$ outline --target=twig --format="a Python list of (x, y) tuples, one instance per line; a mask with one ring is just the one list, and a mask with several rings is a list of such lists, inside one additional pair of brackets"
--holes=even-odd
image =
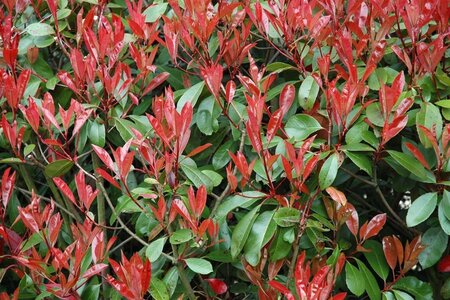
[(381, 190), (378, 183), (376, 165), (374, 165), (373, 172), (373, 182), (375, 185), (375, 190), (379, 197), (385, 207), (393, 217), (393, 218), (397, 220), (400, 225), (406, 230), (416, 235), (420, 234), (421, 233), (416, 230), (407, 226), (407, 225), (403, 220), (392, 208), (389, 204)]

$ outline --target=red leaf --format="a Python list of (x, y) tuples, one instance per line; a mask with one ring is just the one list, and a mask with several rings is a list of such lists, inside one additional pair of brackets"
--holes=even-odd
[(294, 85), (290, 84), (286, 84), (283, 88), (280, 95), (279, 102), (279, 106), (282, 112), (281, 114), (281, 118), (287, 113), (291, 106), (294, 100), (295, 94), (295, 89)]
[(88, 279), (93, 276), (101, 272), (107, 268), (108, 266), (107, 264), (99, 263), (100, 264), (96, 264), (89, 268), (82, 276), (82, 278), (84, 278)]
[(74, 196), (70, 188), (69, 187), (61, 178), (56, 177), (52, 179), (60, 191), (73, 203), (77, 206), (79, 205), (77, 204)]
[(280, 128), (283, 116), (283, 112), (281, 108), (280, 108), (272, 115), (270, 119), (267, 128), (268, 126), (267, 133), (267, 142), (270, 143), (270, 142), (273, 138), (278, 130)]
[(145, 89), (142, 95), (143, 96), (145, 95), (160, 85), (168, 78), (170, 74), (167, 72), (162, 72), (164, 73), (159, 74), (152, 79)]
[(347, 202), (347, 198), (346, 198), (345, 194), (333, 187), (328, 187), (326, 190), (329, 195), (330, 195), (332, 199), (343, 206), (345, 206)]
[(345, 300), (347, 295), (347, 293), (346, 292), (342, 292), (332, 297), (331, 300)]
[(187, 154), (187, 157), (191, 157), (196, 155), (202, 152), (212, 146), (212, 144), (211, 143), (207, 143), (201, 146), (197, 147)]
[(438, 264), (437, 268), (439, 272), (450, 272), (450, 255), (446, 255), (448, 256), (443, 257)]
[(386, 260), (391, 269), (394, 270), (396, 266), (397, 262), (397, 253), (395, 245), (394, 238), (391, 236), (387, 236), (382, 239), (383, 250)]
[(11, 170), (11, 168), (7, 168), (3, 174), (2, 178), (1, 187), (2, 199), (3, 207), (6, 208), (9, 201), (12, 195), (13, 190), (14, 188), (16, 172), (14, 171), (11, 176), (9, 175)]
[(106, 180), (111, 184), (120, 190), (122, 189), (115, 179), (104, 170), (100, 168), (97, 168), (96, 171), (102, 178)]
[(221, 83), (223, 76), (223, 70), (222, 66), (217, 64), (218, 65), (213, 65), (201, 68), (201, 74), (211, 92), (217, 100), (219, 97)]
[(289, 289), (279, 282), (274, 280), (270, 280), (272, 281), (269, 281), (269, 285), (281, 293), (289, 300), (295, 300), (295, 298), (292, 294)]
[(349, 217), (346, 221), (346, 225), (347, 225), (351, 233), (356, 237), (358, 232), (359, 226), (359, 217), (357, 212), (353, 205), (347, 202), (346, 209), (349, 213)]
[(223, 294), (227, 292), (227, 286), (225, 282), (219, 279), (214, 278), (211, 278), (207, 279), (203, 279), (208, 282), (210, 286), (217, 295)]
[(96, 153), (97, 155), (108, 168), (112, 171), (114, 171), (114, 164), (111, 158), (105, 149), (102, 148), (96, 145), (92, 145), (93, 149)]
[(418, 148), (409, 142), (406, 142), (405, 145), (408, 149), (416, 158), (424, 167), (430, 170), (430, 167), (428, 163), (423, 155)]
[(383, 214), (379, 214), (372, 218), (368, 224), (364, 234), (362, 237), (360, 236), (363, 240), (366, 240), (378, 234), (381, 230), (386, 222), (386, 215), (385, 213)]
[(234, 81), (231, 80), (227, 82), (226, 89), (226, 93), (225, 91), (226, 96), (225, 98), (227, 102), (227, 103), (231, 103), (234, 97), (236, 89), (236, 85)]

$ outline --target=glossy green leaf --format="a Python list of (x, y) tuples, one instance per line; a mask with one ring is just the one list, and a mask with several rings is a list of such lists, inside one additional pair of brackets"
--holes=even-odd
[(347, 262), (345, 266), (346, 282), (346, 284), (348, 288), (351, 292), (357, 296), (361, 296), (364, 293), (365, 289), (365, 282), (363, 277), (361, 273), (358, 268), (357, 268), (348, 262)]
[(203, 90), (205, 83), (206, 82), (202, 81), (192, 86), (184, 92), (180, 99), (178, 100), (177, 105), (177, 109), (180, 113), (184, 106), (187, 102), (191, 102), (192, 106), (194, 107), (198, 100)]
[(427, 247), (420, 253), (419, 258), (419, 262), (423, 269), (429, 268), (437, 263), (442, 256), (446, 249), (448, 245), (448, 235), (439, 227), (434, 227), (428, 229), (422, 236), (421, 243)]
[(92, 144), (96, 145), (100, 147), (104, 147), (105, 145), (105, 128), (104, 124), (99, 124), (98, 122), (94, 121), (90, 123), (90, 127), (88, 135), (89, 139), (92, 143)]
[(322, 129), (321, 125), (317, 120), (310, 116), (305, 114), (298, 114), (289, 118), (285, 126), (285, 130), (287, 134), (290, 138), (294, 138), (297, 141), (301, 141), (305, 139), (313, 133), (318, 131)]
[(365, 285), (365, 289), (370, 299), (371, 300), (377, 300), (381, 299), (381, 292), (377, 282), (374, 276), (366, 266), (360, 260), (356, 260), (363, 279), (364, 279)]
[(243, 217), (235, 227), (232, 234), (231, 247), (231, 254), (232, 258), (236, 258), (240, 253), (244, 246), (251, 231), (254, 222), (257, 216), (257, 212), (258, 212), (261, 206), (257, 206)]
[(100, 294), (101, 284), (88, 284), (83, 290), (83, 291), (81, 294), (81, 299), (86, 300), (96, 300), (100, 298)]
[(448, 235), (450, 235), (450, 219), (447, 218), (444, 211), (443, 202), (441, 201), (438, 208), (438, 217), (440, 225), (443, 231)]
[(303, 81), (300, 87), (298, 95), (299, 104), (303, 109), (308, 110), (309, 110), (313, 107), (317, 97), (320, 88), (316, 81), (315, 80), (311, 75), (308, 75)]
[(321, 189), (323, 190), (330, 186), (331, 186), (335, 179), (338, 171), (339, 166), (338, 163), (338, 154), (334, 153), (334, 154), (330, 155), (325, 162), (322, 167), (319, 173), (319, 184)]
[(207, 260), (206, 259), (198, 258), (187, 258), (189, 259), (185, 259), (185, 261), (187, 265), (190, 269), (196, 273), (204, 275), (208, 274), (213, 272), (212, 264)]
[(28, 25), (25, 29), (25, 31), (29, 33), (31, 36), (35, 36), (35, 37), (51, 35), (55, 33), (55, 32), (52, 26), (48, 24), (44, 23), (35, 23)]
[(414, 158), (404, 153), (392, 150), (388, 150), (389, 155), (399, 164), (407, 170), (412, 174), (420, 179), (421, 181), (431, 183), (435, 183), (436, 179), (433, 174), (428, 171)]
[(270, 227), (274, 228), (272, 220), (274, 213), (273, 211), (267, 211), (260, 214), (255, 220), (252, 227), (244, 247), (244, 255), (248, 263), (253, 266), (256, 266), (259, 262), (261, 254), (261, 248), (265, 245), (263, 244), (267, 231), (271, 230)]
[(262, 199), (265, 195), (264, 193), (257, 191), (247, 191), (240, 194), (231, 196), (226, 198), (219, 206), (216, 214), (215, 219), (219, 220), (225, 218), (228, 214), (230, 212), (239, 207), (244, 208), (250, 207), (253, 204)]
[(148, 8), (144, 10), (143, 14), (145, 17), (145, 21), (149, 23), (152, 23), (158, 20), (165, 12), (167, 8), (168, 4), (169, 3), (160, 3), (158, 4), (152, 5), (148, 7)]
[(153, 262), (157, 260), (160, 256), (163, 250), (166, 240), (166, 238), (164, 237), (151, 242), (147, 247), (145, 253), (150, 262)]
[(378, 241), (370, 240), (365, 242), (363, 246), (371, 252), (364, 252), (364, 255), (367, 260), (372, 268), (378, 275), (382, 279), (383, 279), (385, 282), (389, 274), (389, 268), (385, 258), (382, 246)]
[(369, 175), (372, 176), (372, 164), (368, 156), (363, 154), (355, 153), (349, 151), (345, 151), (346, 154), (349, 159), (358, 167)]
[(70, 171), (74, 164), (71, 160), (63, 159), (59, 160), (56, 160), (52, 162), (46, 166), (44, 171), (47, 176), (52, 178), (55, 177), (59, 177), (65, 174)]
[(168, 300), (170, 299), (168, 291), (165, 282), (157, 278), (153, 277), (151, 278), (150, 287), (150, 293), (153, 299), (158, 300)]
[(281, 227), (288, 227), (293, 226), (299, 223), (300, 221), (300, 211), (297, 209), (290, 207), (281, 207), (276, 211), (274, 216), (274, 220), (277, 225)]
[(397, 281), (393, 286), (393, 288), (407, 292), (408, 294), (413, 295), (416, 300), (424, 300), (433, 299), (433, 292), (432, 288), (429, 284), (422, 281), (416, 278), (417, 277), (407, 276)]
[[(422, 102), (420, 111), (416, 114), (416, 124), (417, 126), (421, 125), (431, 130), (434, 128), (438, 137), (441, 135), (443, 123), (439, 108), (431, 103), (427, 102)], [(430, 148), (432, 146), (426, 137), (422, 130), (417, 127), (417, 131), (421, 142), (426, 148)]]
[(171, 244), (181, 244), (186, 242), (192, 239), (193, 238), (193, 234), (191, 230), (187, 229), (180, 229), (176, 231), (171, 235), (169, 240)]
[(427, 193), (422, 195), (414, 201), (408, 210), (406, 218), (406, 222), (409, 228), (417, 225), (427, 220), (434, 211), (436, 207), (437, 203), (437, 195), (436, 191), (431, 193)]
[(448, 220), (449, 218), (450, 220), (450, 191), (446, 190), (444, 190), (443, 193), (442, 200), (441, 200), (443, 211)]

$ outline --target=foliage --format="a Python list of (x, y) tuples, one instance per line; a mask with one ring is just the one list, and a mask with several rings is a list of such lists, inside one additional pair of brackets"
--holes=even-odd
[(2, 175), (0, 214), (0, 299), (144, 299), (223, 298), (232, 299), (427, 299), (450, 298), (450, 263), (448, 241), (450, 233), (450, 148), (449, 5), (445, 0), (356, 0), (222, 1), (64, 0), (2, 0), (0, 16), (2, 51), (0, 70), (0, 171)]

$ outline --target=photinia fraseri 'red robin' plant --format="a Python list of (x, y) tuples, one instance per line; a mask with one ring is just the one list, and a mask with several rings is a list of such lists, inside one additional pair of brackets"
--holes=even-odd
[(257, 299), (409, 299), (450, 299), (447, 262), (450, 227), (450, 142), (449, 11), (447, 1), (340, 0), (236, 1), (187, 0), (183, 1), (19, 1), (2, 0), (0, 15), (0, 150), (0, 299), (45, 298), (70, 299)]

